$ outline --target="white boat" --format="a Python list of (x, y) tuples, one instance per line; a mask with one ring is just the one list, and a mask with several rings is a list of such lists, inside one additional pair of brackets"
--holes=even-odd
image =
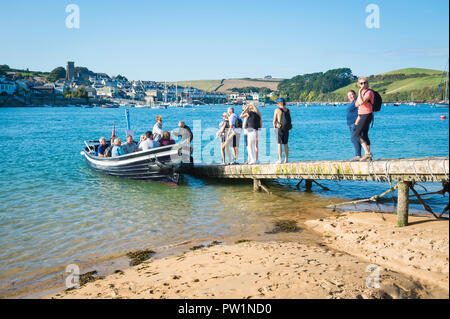
[(136, 107), (134, 108), (147, 108), (145, 107), (149, 108), (151, 106), (142, 104), (138, 104), (134, 106)]
[(167, 109), (168, 106), (163, 104), (155, 104), (157, 105), (153, 105), (152, 104), (151, 109)]

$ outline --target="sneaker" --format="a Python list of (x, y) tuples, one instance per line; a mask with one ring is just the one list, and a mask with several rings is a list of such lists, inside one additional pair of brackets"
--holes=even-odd
[(367, 161), (367, 160), (371, 161), (373, 157), (371, 153), (367, 153), (369, 154), (365, 154), (364, 157), (361, 158), (360, 161)]

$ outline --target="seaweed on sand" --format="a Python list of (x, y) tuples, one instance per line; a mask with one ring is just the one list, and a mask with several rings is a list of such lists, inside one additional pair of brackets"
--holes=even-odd
[(235, 244), (238, 244), (246, 242), (250, 242), (252, 240), (245, 239), (242, 239), (235, 241)]
[(221, 244), (223, 242), (219, 241), (213, 240), (215, 241), (212, 241), (209, 245), (208, 243), (207, 247), (210, 247)]
[(79, 283), (81, 287), (82, 286), (90, 282), (92, 282), (96, 280), (101, 279), (95, 275), (97, 275), (97, 271), (93, 270), (95, 271), (88, 272), (80, 275), (79, 279)]
[(275, 222), (274, 227), (271, 231), (265, 233), (272, 234), (283, 232), (296, 232), (300, 231), (300, 229), (297, 225), (296, 221), (292, 220), (282, 220)]
[(152, 250), (149, 249), (145, 250), (140, 250), (132, 252), (127, 253), (127, 257), (131, 259), (130, 262), (130, 266), (134, 266), (138, 265), (147, 260), (150, 259), (153, 254), (155, 254), (156, 253)]
[(200, 245), (194, 246), (189, 249), (192, 250), (192, 251), (200, 249), (205, 247), (206, 246), (202, 244)]

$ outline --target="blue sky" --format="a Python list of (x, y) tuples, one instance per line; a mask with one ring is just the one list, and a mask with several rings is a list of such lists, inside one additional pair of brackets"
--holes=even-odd
[[(313, 1), (289, 0), (266, 1), (262, 0), (221, 0), (160, 1), (50, 0), (16, 0), (2, 2), (0, 9), (0, 64), (7, 64), (12, 67), (46, 71), (65, 64), (69, 60), (97, 72), (105, 72), (111, 75), (123, 74), (130, 79), (166, 81), (244, 77), (259, 77), (269, 74), (275, 77), (289, 78), (299, 74), (322, 71), (339, 67), (350, 67), (356, 75), (369, 75), (407, 67), (444, 69), (449, 55), (449, 5), (447, 0), (411, 1), (402, 0), (376, 1), (343, 0), (339, 1), (317, 0)], [(66, 29), (66, 6), (73, 3), (80, 7), (80, 29)], [(366, 6), (372, 3), (380, 7), (380, 29), (367, 29), (365, 22), (367, 15)]]

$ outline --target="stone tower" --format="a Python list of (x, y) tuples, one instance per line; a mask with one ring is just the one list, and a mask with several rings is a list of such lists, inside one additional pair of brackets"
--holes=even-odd
[(66, 72), (66, 80), (72, 81), (75, 77), (74, 62), (67, 61)]

